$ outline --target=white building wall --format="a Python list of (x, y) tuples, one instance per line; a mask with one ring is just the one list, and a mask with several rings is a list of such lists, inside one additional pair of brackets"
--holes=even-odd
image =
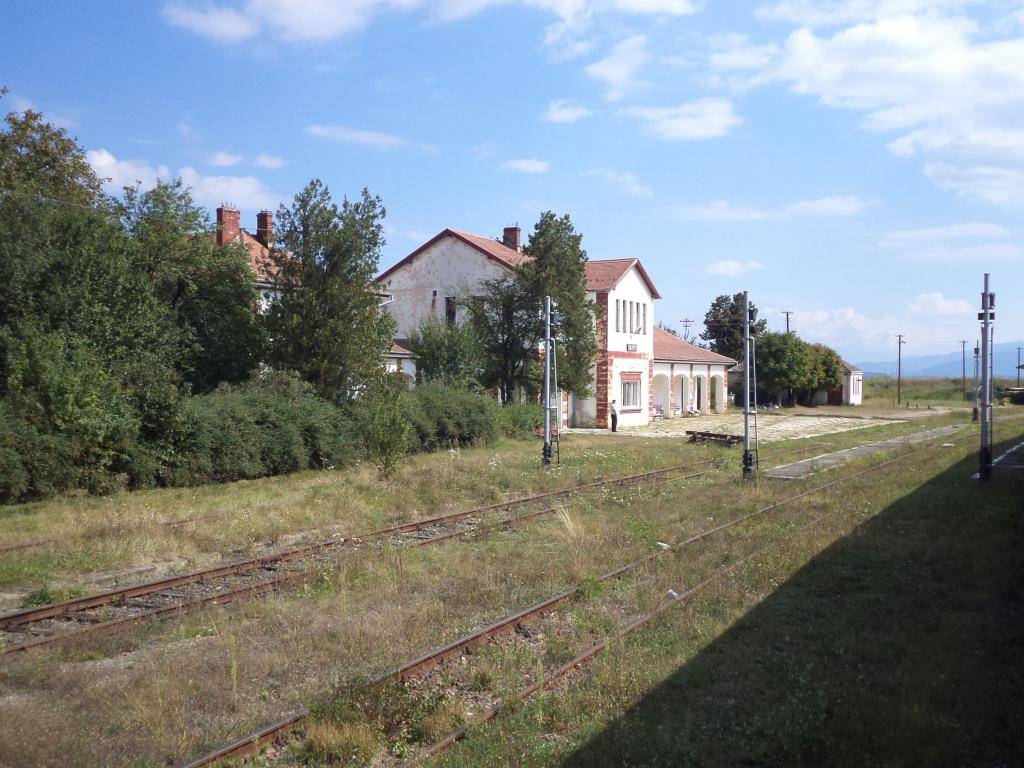
[[(394, 299), (384, 308), (396, 321), (396, 338), (408, 338), (413, 330), (417, 329), (422, 321), (432, 317), (439, 321), (445, 321), (446, 297), (463, 297), (476, 291), (483, 281), (507, 275), (508, 270), (476, 249), (453, 237), (445, 237), (388, 276), (381, 287), (393, 294)], [(457, 315), (460, 322), (464, 319), (464, 310)]]
[[(637, 354), (645, 354), (649, 360), (653, 355), (654, 301), (646, 284), (635, 267), (627, 273), (616, 287), (608, 293), (608, 350), (614, 352), (635, 351), (628, 348), (635, 344)], [(630, 311), (632, 305), (634, 326), (630, 327)], [(642, 321), (646, 310), (646, 332)], [(615, 322), (618, 301), (619, 323)]]
[(863, 374), (859, 372), (854, 372), (844, 375), (844, 403), (851, 405), (861, 405), (863, 401)]

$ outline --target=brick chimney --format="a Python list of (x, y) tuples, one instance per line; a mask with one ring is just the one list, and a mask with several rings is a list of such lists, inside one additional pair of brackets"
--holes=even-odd
[(217, 245), (223, 245), (238, 239), (240, 235), (240, 212), (236, 209), (224, 206), (217, 207), (216, 214), (217, 230), (216, 239)]
[(517, 251), (521, 251), (521, 230), (519, 226), (513, 226), (509, 227), (504, 227), (502, 241), (504, 245)]
[(269, 248), (273, 237), (273, 216), (271, 212), (266, 210), (261, 210), (257, 215), (257, 223), (256, 238), (264, 246)]

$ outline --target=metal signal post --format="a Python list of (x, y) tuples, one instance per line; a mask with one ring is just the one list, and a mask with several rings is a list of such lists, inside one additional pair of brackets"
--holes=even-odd
[(544, 366), (543, 398), (544, 414), (544, 443), (542, 451), (542, 459), (544, 466), (550, 466), (552, 462), (552, 432), (550, 402), (551, 398), (551, 297), (546, 295), (544, 303), (545, 323)]
[(749, 304), (748, 291), (743, 291), (743, 327), (744, 349), (743, 357), (744, 403), (744, 442), (743, 465), (743, 478), (751, 478), (754, 474), (754, 459), (750, 443), (750, 388), (751, 366), (751, 326), (752, 316), (757, 310), (751, 311)]
[(981, 392), (981, 442), (979, 454), (979, 479), (988, 481), (992, 475), (991, 392), (992, 382), (990, 358), (992, 352), (990, 344), (992, 325), (995, 319), (994, 310), (995, 294), (989, 291), (989, 273), (985, 273), (983, 290), (981, 298), (981, 311), (978, 316), (982, 324), (981, 353), (981, 373), (982, 377)]

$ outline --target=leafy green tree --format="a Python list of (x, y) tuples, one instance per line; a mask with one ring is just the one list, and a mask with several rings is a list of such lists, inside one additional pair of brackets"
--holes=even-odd
[[(65, 203), (86, 206), (95, 206), (104, 200), (102, 184), (76, 142), (65, 130), (47, 123), (41, 113), (30, 109), (20, 113), (12, 112), (6, 115), (4, 129), (0, 131), (0, 194), (18, 196), (24, 200), (59, 200)], [(6, 88), (0, 88), (0, 97), (7, 93)]]
[(270, 335), (269, 358), (276, 367), (294, 370), (326, 396), (341, 401), (351, 400), (380, 372), (382, 355), (389, 347), (394, 325), (390, 317), (378, 311), (378, 294), (374, 280), (384, 239), (381, 222), (385, 215), (381, 200), (364, 189), (360, 199), (354, 202), (344, 199), (340, 208), (333, 202), (328, 187), (318, 179), (311, 181), (288, 206), (281, 205), (276, 216), (278, 243), (272, 254), (279, 268), (280, 298), (272, 304), (267, 319)]
[(423, 321), (408, 339), (409, 349), (416, 355), (417, 379), (418, 383), (436, 383), (472, 390), (479, 389), (483, 362), (483, 350), (472, 324), (468, 322), (451, 324), (443, 323), (432, 318)]
[(517, 387), (535, 388), (537, 359), (536, 351), (543, 338), (543, 321), (537, 310), (536, 293), (514, 276), (504, 276), (483, 282), (476, 295), (467, 301), (470, 322), (483, 348), (483, 365), (482, 382), (485, 386), (498, 388), (502, 404), (512, 403)]
[(838, 389), (842, 386), (843, 370), (841, 358), (835, 351), (823, 344), (810, 344), (807, 349), (808, 361), (807, 381), (804, 393), (805, 402), (812, 400), (815, 392), (822, 390), (830, 391)]
[(759, 388), (773, 398), (782, 390), (804, 390), (810, 381), (808, 369), (809, 361), (808, 345), (795, 334), (766, 332), (756, 336), (756, 374)]
[(532, 294), (539, 312), (543, 311), (544, 296), (551, 296), (559, 314), (558, 347), (559, 387), (582, 397), (589, 395), (592, 382), (592, 369), (598, 348), (594, 325), (595, 304), (587, 298), (585, 275), (586, 253), (581, 246), (582, 236), (576, 232), (568, 214), (558, 218), (551, 210), (542, 214), (529, 238), (525, 253), (532, 258), (521, 265), (517, 271), (520, 279)]
[[(704, 323), (705, 329), (700, 335), (701, 339), (709, 343), (711, 350), (737, 360), (743, 360), (743, 295), (740, 291), (732, 296), (720, 295), (714, 301), (705, 316)], [(753, 334), (760, 335), (767, 329), (767, 322), (762, 319), (756, 321), (751, 328)], [(751, 301), (750, 307), (756, 307)]]
[(133, 243), (138, 264), (152, 283), (157, 296), (167, 307), (180, 331), (182, 354), (178, 365), (185, 379), (198, 392), (210, 391), (222, 382), (237, 383), (249, 377), (261, 360), (265, 344), (265, 333), (257, 315), (253, 275), (245, 248), (238, 242), (219, 246), (209, 234), (211, 226), (207, 215), (195, 205), (188, 189), (178, 180), (158, 183), (152, 190), (143, 193), (136, 187), (125, 188), (124, 201), (119, 206), (122, 222)]

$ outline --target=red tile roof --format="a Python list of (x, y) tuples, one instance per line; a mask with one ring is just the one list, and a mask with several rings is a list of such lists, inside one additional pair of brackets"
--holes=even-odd
[[(280, 271), (279, 267), (275, 261), (271, 258), (269, 249), (265, 246), (255, 237), (241, 228), (239, 238), (234, 242), (240, 242), (245, 247), (249, 257), (249, 265), (256, 277), (258, 282), (274, 283)], [(209, 233), (210, 239), (216, 242), (218, 232)]]
[(511, 270), (529, 258), (521, 252), (507, 246), (495, 239), (446, 228), (398, 262), (383, 272), (376, 279), (382, 281), (399, 268), (412, 261), (421, 253), (445, 237), (453, 237), (469, 245), (482, 253), (488, 258)]
[(653, 341), (655, 360), (664, 360), (734, 365), (737, 361), (725, 356), (694, 345), (666, 331), (655, 325)]
[(585, 266), (586, 284), (587, 291), (604, 292), (614, 289), (630, 270), (635, 266), (651, 292), (653, 298), (660, 299), (660, 295), (640, 261), (634, 257), (626, 259), (615, 259), (588, 261)]
[(391, 347), (387, 355), (391, 356), (408, 357), (415, 357), (414, 355), (408, 347), (408, 340), (404, 339), (393, 339)]

